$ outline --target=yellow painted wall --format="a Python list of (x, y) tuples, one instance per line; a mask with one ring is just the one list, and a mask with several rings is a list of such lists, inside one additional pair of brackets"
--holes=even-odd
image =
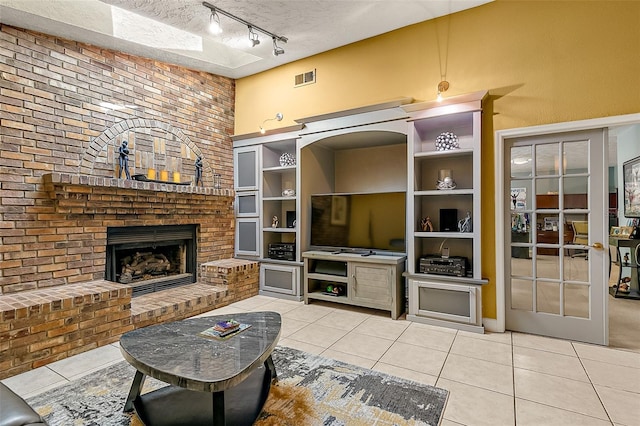
[[(285, 119), (278, 126), (292, 125), (295, 119), (377, 103), (405, 96), (421, 101), (435, 99), (437, 85), (444, 73), (451, 86), (446, 95), (457, 95), (486, 89), (490, 94), (483, 117), (482, 189), (483, 193), (482, 216), (483, 276), (489, 278), (490, 284), (483, 289), (484, 317), (496, 318), (495, 283), (495, 252), (493, 136), (496, 130), (640, 112), (640, 1), (550, 1), (498, 0), (492, 3), (446, 17), (421, 23), (298, 61), (237, 81), (235, 134), (253, 133), (264, 120), (282, 111)], [(317, 84), (293, 88), (294, 75), (316, 68)]]

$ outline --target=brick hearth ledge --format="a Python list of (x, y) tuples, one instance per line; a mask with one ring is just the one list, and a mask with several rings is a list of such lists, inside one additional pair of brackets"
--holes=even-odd
[(91, 349), (118, 341), (122, 334), (135, 328), (186, 318), (254, 296), (258, 294), (259, 262), (237, 259), (222, 259), (201, 264), (199, 282), (192, 284), (132, 298), (132, 290), (129, 286), (104, 280), (64, 285), (0, 295), (0, 380)]

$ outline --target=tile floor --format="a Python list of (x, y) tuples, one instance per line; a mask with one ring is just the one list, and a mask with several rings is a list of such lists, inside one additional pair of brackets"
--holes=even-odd
[[(203, 314), (210, 315), (265, 310), (277, 311), (284, 317), (280, 344), (428, 384), (448, 389), (450, 394), (442, 422), (444, 426), (469, 425), (617, 425), (640, 426), (640, 353), (517, 333), (491, 334), (475, 334), (400, 320), (394, 321), (384, 312), (363, 310), (335, 304), (314, 303), (310, 305), (262, 296), (258, 296)], [(117, 343), (63, 360), (29, 372), (3, 380), (5, 384), (24, 397), (32, 396), (122, 360)]]

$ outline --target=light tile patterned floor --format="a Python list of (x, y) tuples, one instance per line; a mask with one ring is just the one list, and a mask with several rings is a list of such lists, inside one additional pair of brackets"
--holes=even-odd
[[(387, 313), (346, 307), (335, 304), (314, 303), (309, 305), (261, 296), (257, 296), (202, 315), (269, 310), (278, 312), (284, 317), (280, 344), (413, 380), (447, 389), (450, 393), (442, 426), (475, 425), (581, 425), (599, 425), (640, 426), (640, 353), (517, 333), (489, 333), (482, 335), (425, 325), (402, 320), (392, 321)], [(115, 343), (2, 381), (22, 396), (29, 397), (123, 359)]]

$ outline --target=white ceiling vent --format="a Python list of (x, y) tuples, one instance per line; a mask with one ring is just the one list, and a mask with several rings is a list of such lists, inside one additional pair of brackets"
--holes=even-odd
[(294, 87), (298, 87), (303, 85), (312, 84), (316, 82), (316, 69), (309, 71), (295, 76), (295, 80)]

